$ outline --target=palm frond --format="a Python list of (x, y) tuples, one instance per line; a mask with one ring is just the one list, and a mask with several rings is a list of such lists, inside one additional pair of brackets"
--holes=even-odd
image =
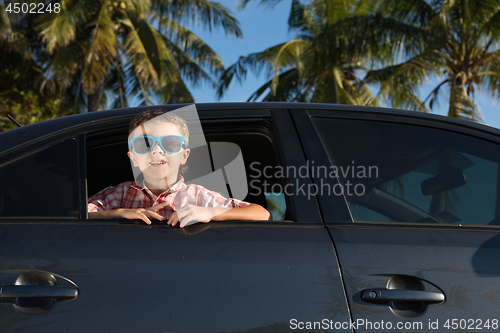
[(375, 10), (386, 17), (390, 17), (398, 21), (407, 23), (406, 24), (422, 28), (426, 27), (434, 20), (437, 15), (435, 8), (426, 0), (409, 0), (405, 1), (391, 0), (378, 0), (375, 4)]
[[(279, 101), (284, 102), (293, 101), (297, 100), (297, 96), (301, 93), (300, 82), (300, 75), (297, 69), (294, 68), (287, 70), (280, 74), (278, 80), (281, 83), (277, 86), (275, 94), (271, 94), (271, 87), (273, 83), (272, 79), (269, 80), (259, 88), (249, 97), (248, 101), (257, 101), (260, 97), (264, 101), (274, 102)], [(263, 94), (269, 92), (265, 96)]]
[[(174, 43), (165, 37), (163, 37), (164, 41), (167, 46), (171, 51), (176, 61), (177, 71), (181, 76), (189, 81), (195, 86), (199, 85), (203, 81), (207, 82), (215, 86), (215, 81), (212, 76), (203, 69), (202, 64), (198, 61), (189, 56), (188, 52), (184, 52), (176, 43)], [(176, 78), (172, 81), (175, 86), (180, 79)], [(168, 86), (171, 82), (169, 82), (163, 85)]]
[(144, 18), (132, 12), (127, 12), (125, 18), (120, 21), (128, 27), (128, 31), (125, 38), (125, 46), (135, 70), (135, 75), (141, 77), (141, 81), (148, 85), (157, 86), (169, 80), (176, 76), (176, 72), (175, 60), (170, 51), (166, 46), (161, 35)]
[(117, 57), (111, 69), (104, 85), (104, 94), (107, 99), (107, 104), (106, 108), (125, 108), (129, 106), (128, 97), (130, 93), (130, 89), (127, 85), (127, 75), (131, 69), (127, 69), (124, 65), (121, 57)]
[(424, 100), (422, 103), (425, 104), (429, 99), (429, 108), (432, 110), (435, 103), (437, 102), (440, 95), (439, 94), (440, 90), (444, 85), (449, 84), (450, 80), (447, 78), (436, 86), (429, 94)]
[(245, 57), (240, 57), (237, 62), (225, 70), (220, 79), (216, 94), (220, 99), (234, 78), (241, 83), (246, 76), (248, 69), (259, 76), (264, 69), (272, 82), (272, 77), (278, 76), (278, 79), (274, 78), (274, 82), (278, 81), (281, 76), (280, 71), (284, 70), (295, 65), (300, 57), (300, 53), (307, 47), (308, 42), (296, 40), (291, 43), (289, 42), (276, 45), (261, 52), (253, 53)]
[[(260, 5), (265, 5), (272, 8), (273, 7), (280, 3), (283, 0), (260, 0)], [(251, 0), (240, 0), (238, 6), (237, 5), (238, 10), (244, 9), (246, 6)]]
[(0, 40), (4, 38), (6, 34), (11, 32), (11, 27), (9, 17), (7, 16), (7, 12), (5, 9), (5, 5), (2, 1), (2, 3), (0, 3)]
[(300, 0), (292, 0), (292, 1), (288, 23), (289, 31), (297, 31), (298, 33), (305, 34), (310, 36), (314, 36), (320, 33), (321, 29), (319, 25), (315, 21), (308, 9), (308, 7), (300, 2)]
[(58, 48), (65, 47), (76, 38), (76, 28), (80, 22), (85, 20), (89, 13), (97, 12), (99, 8), (99, 4), (98, 0), (89, 0), (83, 1), (73, 0), (68, 2), (68, 6), (72, 9), (63, 15), (56, 16), (54, 19), (49, 19), (50, 14), (44, 14), (38, 18), (41, 21), (38, 23), (41, 37), (43, 42), (46, 43), (46, 51), (50, 54), (54, 52)]
[(182, 79), (179, 78), (179, 80), (167, 86), (163, 87), (155, 93), (160, 97), (163, 104), (188, 103), (194, 103), (194, 100), (191, 94), (185, 85)]
[(94, 93), (98, 86), (103, 83), (108, 75), (108, 72), (113, 64), (114, 60), (117, 56), (117, 39), (114, 30), (114, 24), (109, 15), (107, 7), (102, 6), (88, 25), (92, 30), (91, 40), (86, 50), (84, 62), (84, 69), (82, 75), (82, 88), (85, 93)]
[(316, 62), (324, 64), (332, 63), (339, 64), (342, 58), (348, 58), (355, 62), (365, 58), (373, 64), (387, 64), (392, 65), (394, 61), (402, 57), (412, 57), (424, 51), (430, 43), (432, 35), (429, 31), (377, 14), (373, 15), (349, 17), (341, 20), (322, 32), (312, 43), (321, 48), (323, 52), (316, 52)]
[(175, 18), (182, 18), (190, 23), (200, 23), (206, 29), (211, 32), (213, 28), (222, 28), (225, 33), (239, 38), (242, 37), (242, 32), (237, 21), (222, 4), (206, 0), (151, 0), (151, 6), (154, 12), (159, 13), (161, 16)]
[(478, 67), (478, 77), (480, 78), (480, 82), (483, 88), (488, 91), (493, 99), (498, 99), (500, 96), (500, 52), (497, 51), (490, 54), (489, 56), (489, 60), (485, 65)]
[(379, 105), (377, 98), (372, 92), (369, 86), (365, 82), (361, 81), (359, 82), (348, 86), (348, 91), (350, 95), (354, 97), (355, 105), (359, 105), (370, 106), (378, 107)]
[(379, 95), (390, 102), (393, 107), (427, 112), (425, 104), (418, 99), (418, 88), (423, 81), (427, 79), (434, 70), (432, 63), (433, 59), (432, 54), (422, 54), (403, 63), (378, 70), (373, 70), (368, 72), (364, 80), (368, 83), (380, 83)]
[(490, 35), (492, 40), (498, 40), (500, 37), (500, 6), (499, 6), (491, 11), (488, 16), (482, 18), (482, 23), (479, 28), (477, 33), (479, 36)]
[(176, 45), (177, 53), (182, 52), (191, 58), (201, 66), (212, 72), (216, 75), (219, 75), (224, 69), (222, 61), (217, 53), (213, 49), (194, 33), (176, 21), (168, 18), (155, 15), (160, 25), (160, 31), (163, 36), (169, 40), (169, 47)]
[(350, 1), (344, 0), (332, 0), (324, 2), (326, 6), (326, 10), (325, 17), (326, 21), (323, 26), (328, 27), (340, 20), (349, 16), (350, 16), (349, 6), (348, 5)]
[[(43, 70), (44, 74), (44, 79), (41, 85), (41, 90), (46, 89), (50, 91), (54, 91), (61, 88), (68, 88), (74, 83), (77, 73), (81, 70), (82, 64), (81, 60), (84, 55), (83, 50), (80, 43), (75, 40), (63, 48), (58, 49), (51, 57), (51, 58)], [(80, 75), (78, 79), (82, 79)]]

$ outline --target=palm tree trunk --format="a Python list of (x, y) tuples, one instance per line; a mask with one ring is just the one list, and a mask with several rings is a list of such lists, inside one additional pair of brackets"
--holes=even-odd
[(99, 106), (101, 98), (103, 85), (103, 82), (97, 84), (94, 93), (88, 94), (87, 95), (87, 108), (88, 112), (97, 111), (99, 108)]

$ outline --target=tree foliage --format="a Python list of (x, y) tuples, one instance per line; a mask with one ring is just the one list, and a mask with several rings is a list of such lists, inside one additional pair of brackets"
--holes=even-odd
[(127, 107), (130, 97), (138, 98), (140, 104), (153, 104), (152, 98), (157, 98), (163, 103), (193, 102), (193, 98), (186, 86), (186, 80), (195, 86), (203, 82), (215, 85), (215, 78), (224, 69), (221, 59), (208, 45), (185, 26), (194, 23), (200, 24), (207, 29), (220, 28), (230, 35), (241, 37), (241, 31), (237, 22), (221, 4), (206, 0), (66, 0), (65, 5), (72, 10), (48, 20), (46, 16), (34, 18), (30, 24), (34, 27), (27, 32), (12, 34), (4, 27), (4, 39), (16, 35), (34, 34), (37, 38), (30, 39), (27, 51), (36, 62), (41, 65), (41, 79), (38, 86), (41, 94), (63, 93), (62, 102), (73, 112), (93, 111), (105, 107)]
[[(483, 89), (493, 97), (498, 99), (500, 86), (500, 52), (498, 48), (500, 33), (500, 0), (434, 0), (430, 1), (420, 0), (403, 1), (391, 0), (379, 0), (373, 14), (348, 19), (345, 25), (357, 27), (351, 33), (354, 39), (364, 40), (367, 48), (381, 49), (384, 57), (378, 57), (379, 67), (368, 72), (366, 81), (380, 84), (380, 93), (395, 107), (402, 107), (427, 112), (427, 105), (431, 110), (437, 100), (446, 91), (449, 104), (448, 116), (476, 121), (482, 120), (476, 101), (476, 90)], [(419, 89), (431, 75), (442, 79), (427, 97), (420, 100), (418, 94)]]
[(22, 125), (27, 125), (40, 121), (54, 118), (66, 114), (62, 111), (62, 93), (59, 92), (40, 94), (39, 89), (41, 81), (42, 64), (44, 59), (42, 51), (43, 45), (34, 31), (25, 31), (24, 33), (12, 34), (8, 20), (2, 4), (0, 4), (1, 13), (0, 18), (0, 67), (0, 132), (17, 127), (7, 116), (12, 117)]
[[(377, 105), (376, 99), (366, 84), (358, 75), (367, 69), (362, 65), (367, 54), (348, 55), (344, 50), (347, 36), (338, 34), (334, 27), (342, 24), (344, 19), (353, 15), (366, 13), (369, 8), (366, 1), (342, 0), (315, 0), (305, 4), (297, 0), (292, 0), (288, 23), (290, 31), (295, 32), (296, 37), (289, 41), (269, 48), (263, 51), (242, 57), (224, 72), (219, 83), (218, 96), (222, 96), (231, 82), (235, 79), (241, 82), (246, 76), (248, 69), (259, 75), (262, 71), (266, 71), (268, 81), (250, 96), (249, 100), (253, 101), (261, 98), (265, 101), (289, 101), (350, 104), (363, 105)], [(274, 4), (279, 1), (265, 1), (261, 2)], [(333, 35), (324, 36), (325, 31)], [(243, 1), (243, 6), (249, 1)]]
[[(379, 88), (378, 99), (384, 101), (393, 107), (427, 112), (434, 107), (441, 97), (445, 97), (449, 103), (448, 116), (476, 121), (482, 120), (476, 101), (476, 92), (481, 89), (494, 98), (499, 98), (500, 82), (500, 0), (379, 0), (372, 2), (361, 0), (313, 0), (307, 1), (293, 0), (288, 22), (290, 30), (297, 34), (293, 40), (241, 58), (225, 72), (219, 84), (218, 93), (221, 97), (233, 79), (243, 80), (250, 69), (258, 74), (266, 70), (269, 80), (248, 99), (255, 100), (260, 97), (266, 100), (321, 102), (372, 105), (378, 105), (368, 86)], [(423, 84), (427, 83), (431, 77), (441, 79), (428, 96), (420, 96)], [(282, 0), (260, 0), (261, 3), (273, 6)], [(243, 7), (252, 0), (242, 0), (239, 6)]]

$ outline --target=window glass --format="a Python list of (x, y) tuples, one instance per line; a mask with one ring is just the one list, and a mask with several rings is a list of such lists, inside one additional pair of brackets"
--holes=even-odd
[(358, 205), (351, 202), (348, 202), (349, 208), (352, 216), (355, 221), (363, 220), (367, 221), (384, 222), (392, 221), (393, 220), (386, 216), (368, 208), (361, 205)]
[(70, 139), (23, 156), (0, 165), (0, 217), (14, 217), (18, 216), (33, 217), (41, 216), (64, 217), (79, 217), (78, 186), (77, 143), (75, 139)]
[(315, 118), (313, 121), (334, 165), (354, 220), (358, 221), (399, 222), (419, 222), (461, 224), (500, 224), (500, 187), (499, 174), (500, 148), (497, 144), (459, 133), (414, 125), (368, 121)]

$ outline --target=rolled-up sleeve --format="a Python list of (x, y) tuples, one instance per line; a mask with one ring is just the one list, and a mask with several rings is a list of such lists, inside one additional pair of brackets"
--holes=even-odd
[(123, 186), (112, 186), (104, 189), (88, 199), (88, 212), (95, 212), (116, 209), (121, 208), (121, 204), (123, 195)]
[(245, 207), (250, 205), (250, 203), (238, 199), (230, 198), (226, 198), (217, 192), (207, 190), (203, 188), (205, 193), (199, 197), (202, 202), (198, 205), (206, 207), (217, 207), (234, 208), (238, 208)]

